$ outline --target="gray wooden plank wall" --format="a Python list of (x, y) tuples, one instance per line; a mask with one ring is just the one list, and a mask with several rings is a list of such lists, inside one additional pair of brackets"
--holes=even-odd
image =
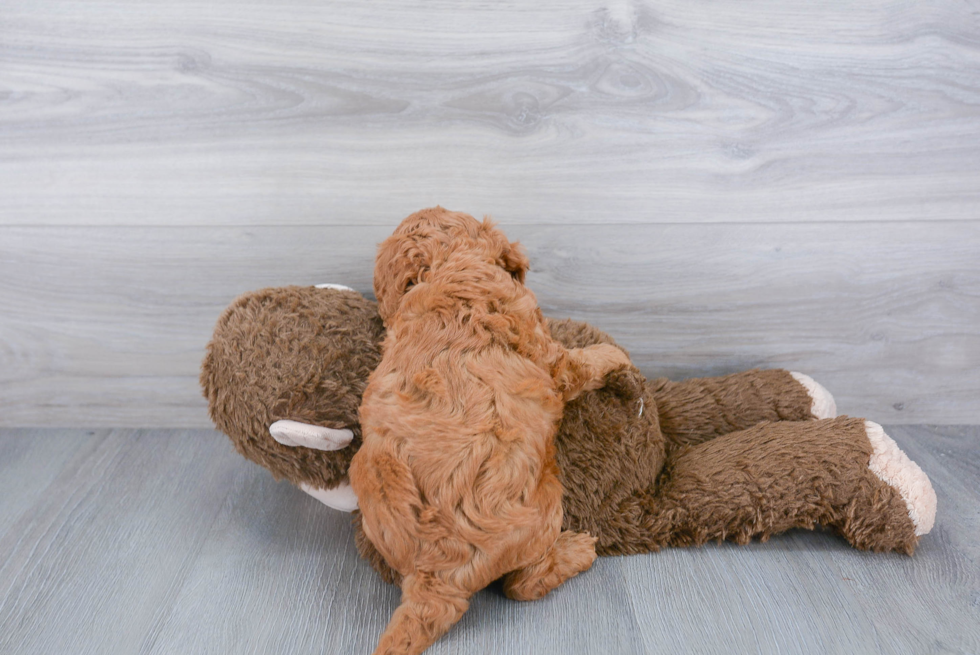
[(406, 213), (435, 204), (496, 217), (533, 255), (531, 283), (548, 314), (588, 319), (621, 339), (647, 374), (685, 377), (780, 365), (810, 373), (836, 393), (841, 411), (890, 423), (980, 423), (980, 10), (970, 2), (631, 2), (552, 0), (471, 5), (400, 2), (72, 2), (7, 0), (0, 16), (0, 425), (207, 426), (195, 372), (215, 319), (235, 294), (261, 286), (339, 281), (369, 291), (373, 247)]

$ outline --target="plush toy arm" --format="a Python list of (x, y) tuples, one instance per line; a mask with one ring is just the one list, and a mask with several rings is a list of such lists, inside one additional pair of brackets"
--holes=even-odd
[(280, 420), (273, 423), (269, 429), (270, 435), (281, 444), (294, 447), (304, 447), (327, 451), (339, 450), (349, 445), (353, 438), (353, 431), (346, 429), (335, 429), (288, 420)]
[(679, 382), (660, 379), (650, 382), (657, 403), (661, 428), (670, 445), (694, 445), (731, 432), (748, 428), (763, 421), (799, 421), (817, 418), (835, 418), (836, 408), (832, 396), (821, 386), (807, 376), (778, 369), (774, 370), (753, 370), (715, 378), (697, 378)]

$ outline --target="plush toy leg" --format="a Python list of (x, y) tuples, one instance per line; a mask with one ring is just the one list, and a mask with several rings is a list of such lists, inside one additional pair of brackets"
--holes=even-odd
[(810, 411), (812, 417), (817, 419), (836, 418), (838, 414), (835, 400), (830, 392), (824, 387), (809, 376), (802, 373), (790, 371), (790, 375), (806, 389), (808, 394), (812, 400)]
[(734, 431), (746, 429), (763, 421), (801, 421), (817, 418), (833, 418), (836, 414), (832, 396), (821, 386), (807, 376), (778, 369), (774, 370), (752, 370), (721, 377), (709, 378), (698, 378), (677, 382), (661, 379), (650, 381), (657, 404), (661, 428), (669, 446), (694, 445)]
[(659, 522), (667, 543), (674, 545), (700, 544), (712, 539), (730, 539), (740, 543), (793, 528), (811, 528), (818, 524), (834, 528), (857, 548), (879, 551), (893, 550), (912, 554), (920, 535), (931, 529), (935, 512), (935, 495), (925, 473), (902, 453), (876, 424), (849, 417), (816, 421), (765, 423), (709, 441), (678, 453), (668, 464), (667, 476), (660, 495)]
[(542, 559), (528, 566), (508, 574), (504, 577), (503, 590), (506, 596), (512, 599), (524, 601), (540, 599), (568, 579), (590, 568), (596, 557), (595, 544), (596, 538), (581, 532), (563, 531)]
[(884, 431), (881, 425), (867, 420), (865, 424), (868, 437), (872, 445), (873, 451), (869, 465), (870, 470), (882, 481), (897, 489), (905, 502), (917, 536), (921, 536), (930, 532), (934, 524), (937, 505), (937, 498), (929, 479), (917, 464), (910, 459)]

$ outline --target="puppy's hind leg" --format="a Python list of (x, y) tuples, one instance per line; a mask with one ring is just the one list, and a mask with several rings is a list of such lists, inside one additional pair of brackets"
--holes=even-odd
[(600, 388), (605, 384), (606, 376), (614, 370), (631, 365), (629, 357), (625, 352), (610, 344), (598, 344), (587, 347), (568, 349), (564, 366), (557, 376), (556, 380), (566, 402), (574, 399), (584, 392)]
[(553, 545), (548, 549), (540, 560), (506, 575), (503, 582), (503, 591), (507, 597), (516, 600), (538, 600), (570, 578), (589, 569), (596, 558), (595, 545), (596, 539), (588, 534), (563, 530)]
[(402, 582), (402, 599), (380, 639), (374, 655), (416, 655), (424, 651), (458, 621), (468, 608), (470, 594), (449, 584), (429, 573), (419, 572), (406, 576)]

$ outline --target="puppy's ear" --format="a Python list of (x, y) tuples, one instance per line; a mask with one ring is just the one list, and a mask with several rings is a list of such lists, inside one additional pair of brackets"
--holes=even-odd
[(525, 275), (529, 268), (529, 261), (524, 252), (523, 246), (517, 242), (510, 242), (501, 254), (498, 260), (499, 264), (506, 270), (512, 274), (522, 285), (525, 281)]
[(523, 284), (525, 280), (525, 276), (529, 266), (529, 261), (524, 252), (523, 246), (517, 242), (509, 242), (503, 232), (496, 228), (493, 222), (486, 217), (480, 227), (481, 237), (487, 241), (497, 264), (506, 270), (517, 280)]
[(400, 235), (396, 234), (384, 241), (379, 247), (374, 274), (374, 289), (378, 304), (378, 309), (383, 322), (387, 323), (389, 318), (394, 314), (406, 292), (419, 281), (419, 276), (423, 270), (429, 266), (428, 258), (415, 237), (411, 235)]

